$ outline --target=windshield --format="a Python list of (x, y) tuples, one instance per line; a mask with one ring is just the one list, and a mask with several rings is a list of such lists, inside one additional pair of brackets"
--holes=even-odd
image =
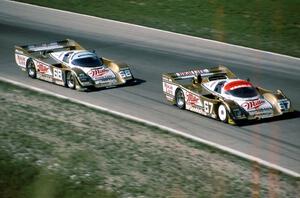
[(100, 59), (96, 56), (89, 56), (89, 57), (74, 59), (72, 62), (73, 65), (75, 65), (83, 67), (94, 67), (101, 66), (103, 63), (101, 59)]
[(227, 91), (226, 93), (227, 93), (235, 97), (244, 98), (249, 98), (254, 97), (258, 95), (258, 93), (254, 87), (240, 87), (242, 88), (238, 88), (231, 90)]

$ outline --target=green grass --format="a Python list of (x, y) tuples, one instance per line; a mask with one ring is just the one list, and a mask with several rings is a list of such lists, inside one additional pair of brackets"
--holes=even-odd
[(249, 197), (259, 194), (262, 198), (273, 195), (277, 197), (294, 197), (299, 187), (299, 180), (285, 175), (277, 171), (272, 170), (205, 145), (179, 137), (158, 129), (83, 106), (50, 96), (41, 94), (4, 83), (0, 82), (0, 197), (24, 198), (31, 197), (59, 198), (78, 197), (152, 197)]
[(20, 159), (12, 158), (11, 153), (4, 151), (0, 150), (0, 198), (41, 198), (39, 197), (47, 198), (83, 198), (81, 197), (90, 198), (113, 198), (118, 197), (118, 195), (101, 189), (91, 190), (91, 188), (95, 188), (94, 182), (88, 182), (77, 184), (71, 180), (67, 177), (58, 173), (48, 171), (38, 166), (28, 159)]
[(187, 1), (179, 0), (153, 0), (149, 1), (143, 0), (113, 0), (109, 1), (99, 0), (67, 0), (63, 1), (57, 0), (20, 0), (20, 1), (59, 9), (66, 10), (127, 22), (196, 36), (249, 47), (300, 57), (300, 13), (299, 15), (300, 4), (298, 0), (229, 0), (191, 0)]

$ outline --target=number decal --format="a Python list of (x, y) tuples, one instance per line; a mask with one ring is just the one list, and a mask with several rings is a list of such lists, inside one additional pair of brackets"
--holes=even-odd
[(53, 78), (57, 79), (62, 80), (62, 71), (60, 69), (54, 68), (53, 69), (53, 74), (54, 72)]
[(204, 111), (207, 113), (212, 114), (213, 107), (213, 103), (206, 101), (204, 101)]
[(123, 70), (118, 73), (120, 74), (122, 78), (130, 77), (131, 75), (131, 74), (130, 70)]

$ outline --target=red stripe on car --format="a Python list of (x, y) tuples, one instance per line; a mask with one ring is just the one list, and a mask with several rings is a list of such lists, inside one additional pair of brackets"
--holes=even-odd
[(232, 81), (228, 83), (224, 86), (224, 90), (226, 91), (233, 90), (238, 88), (247, 87), (252, 87), (252, 84), (249, 82), (245, 80), (235, 80), (237, 81)]

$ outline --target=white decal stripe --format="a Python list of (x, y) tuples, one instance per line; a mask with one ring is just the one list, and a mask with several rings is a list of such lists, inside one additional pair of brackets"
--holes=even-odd
[(153, 122), (123, 113), (116, 111), (100, 106), (95, 105), (85, 102), (72, 98), (68, 97), (49, 91), (28, 85), (0, 76), (0, 81), (2, 81), (39, 92), (45, 94), (54, 96), (59, 98), (66, 99), (72, 102), (84, 105), (88, 107), (96, 109), (116, 115), (121, 117), (152, 126), (154, 126), (174, 134), (184, 137), (188, 139), (208, 145), (227, 152), (245, 159), (256, 162), (267, 167), (277, 170), (294, 177), (300, 178), (300, 174), (291, 170), (282, 167), (253, 156), (246, 154), (241, 152), (219, 144), (191, 135), (169, 127), (158, 124)]

